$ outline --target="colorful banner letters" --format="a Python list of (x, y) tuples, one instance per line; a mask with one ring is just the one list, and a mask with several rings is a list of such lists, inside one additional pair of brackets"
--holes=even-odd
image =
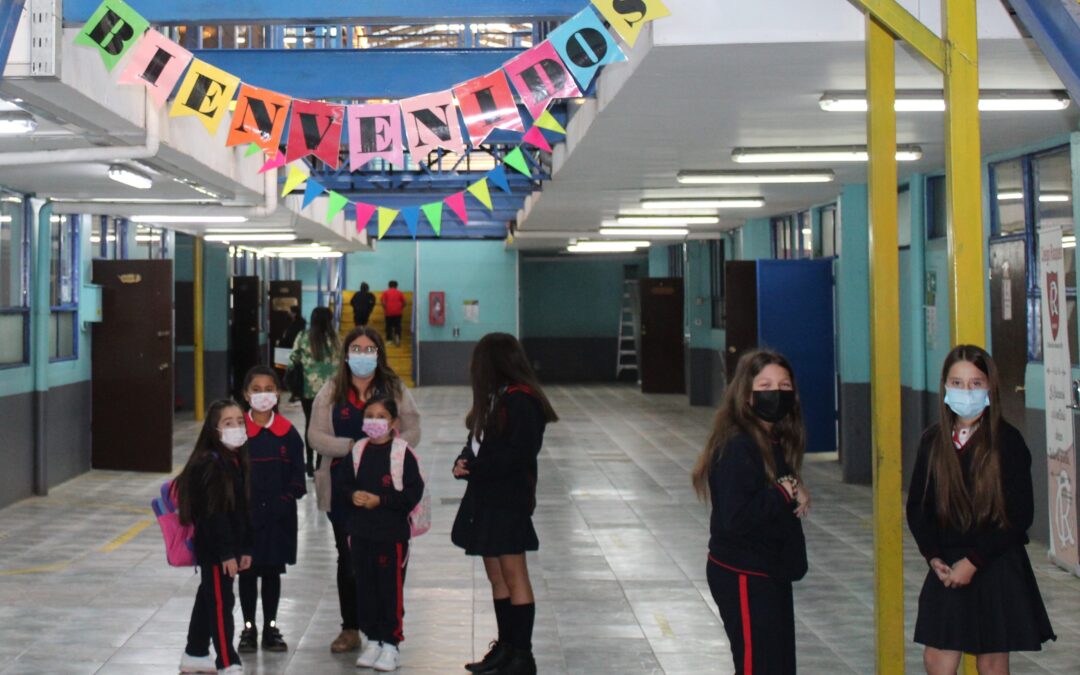
[(333, 105), (320, 102), (294, 99), (290, 116), (290, 122), (286, 155), (286, 164), (312, 154), (336, 170), (340, 165), (340, 151), (342, 131), (345, 113), (345, 107), (341, 105)]
[(530, 114), (535, 120), (543, 113), (550, 102), (555, 99), (577, 97), (581, 96), (581, 92), (571, 74), (557, 54), (550, 41), (546, 40), (537, 46), (515, 57), (504, 65), (504, 69)]
[(577, 81), (581, 89), (587, 89), (600, 68), (605, 65), (626, 60), (626, 57), (594, 11), (590, 7), (586, 8), (551, 32), (548, 38), (566, 66)]
[(76, 38), (75, 43), (96, 48), (107, 68), (110, 72), (126, 53), (137, 43), (149, 26), (149, 22), (122, 0), (105, 0), (90, 18)]
[(240, 84), (240, 79), (199, 59), (194, 59), (183, 82), (180, 87), (170, 113), (173, 117), (196, 115), (211, 134), (215, 134)]
[(279, 146), (289, 114), (290, 98), (274, 92), (244, 84), (240, 90), (226, 145), (232, 146), (250, 143), (262, 149), (268, 157), (274, 158), (279, 153)]
[(122, 84), (141, 84), (145, 86), (155, 105), (159, 108), (163, 107), (193, 57), (189, 51), (172, 41), (156, 30), (149, 30), (132, 52), (131, 59), (117, 81)]
[(485, 141), (490, 133), (496, 129), (524, 131), (524, 124), (519, 114), (512, 90), (502, 70), (498, 70), (470, 81), (452, 89), (462, 112), (471, 143), (475, 146)]
[(404, 143), (402, 135), (401, 109), (396, 103), (348, 106), (347, 114), (350, 149), (350, 170), (355, 171), (360, 170), (368, 161), (378, 158), (384, 159), (399, 168), (405, 168), (404, 151)]
[(632, 48), (635, 44), (641, 31), (648, 22), (670, 15), (669, 9), (659, 0), (592, 0), (592, 4), (598, 9), (611, 26)]
[(456, 153), (464, 152), (465, 147), (457, 117), (457, 110), (451, 90), (445, 90), (440, 92), (422, 95), (402, 100), (400, 104), (404, 116), (406, 133), (410, 151), (414, 158), (419, 159), (438, 146)]

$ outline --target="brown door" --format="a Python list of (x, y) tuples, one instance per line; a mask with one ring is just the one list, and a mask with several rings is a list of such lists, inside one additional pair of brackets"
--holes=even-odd
[(990, 242), (991, 272), (990, 291), (991, 309), (991, 335), (994, 359), (999, 370), (1002, 411), (1005, 418), (1013, 424), (1023, 424), (1025, 412), (1025, 399), (1024, 386), (1027, 361), (1027, 338), (1026, 249), (1024, 240)]
[(654, 279), (641, 279), (641, 390), (646, 393), (685, 393), (685, 381), (683, 305), (683, 280), (678, 278)]
[(278, 345), (292, 321), (290, 310), (294, 306), (300, 309), (303, 318), (303, 314), (301, 302), (302, 296), (302, 281), (274, 281), (270, 283), (269, 298), (269, 326), (268, 345), (272, 355), (274, 347), (290, 345)]
[(231, 336), (230, 351), (232, 378), (231, 389), (236, 400), (242, 400), (242, 385), (247, 372), (253, 367), (260, 364), (259, 339), (260, 279), (256, 276), (237, 276), (231, 278)]
[(92, 466), (97, 469), (166, 472), (172, 471), (173, 413), (174, 409), (173, 350), (172, 262), (159, 260), (94, 260), (92, 281), (102, 287), (102, 322), (93, 325), (92, 378)]
[(725, 285), (726, 341), (725, 363), (729, 382), (733, 376), (738, 359), (747, 351), (758, 347), (757, 261), (728, 261), (725, 266)]

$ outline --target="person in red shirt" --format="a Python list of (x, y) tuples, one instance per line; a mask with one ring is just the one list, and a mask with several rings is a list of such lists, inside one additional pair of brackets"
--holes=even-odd
[(392, 341), (396, 346), (400, 346), (401, 336), (402, 316), (405, 304), (405, 298), (402, 292), (398, 290), (398, 282), (391, 280), (388, 290), (384, 291), (381, 298), (381, 303), (383, 307), (386, 325), (386, 337), (388, 341)]

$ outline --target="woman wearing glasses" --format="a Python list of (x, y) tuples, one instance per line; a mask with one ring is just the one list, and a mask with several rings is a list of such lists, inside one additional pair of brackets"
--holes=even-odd
[(368, 401), (381, 398), (394, 398), (400, 411), (399, 434), (414, 448), (420, 442), (420, 414), (410, 393), (396, 373), (388, 365), (382, 337), (373, 329), (358, 326), (346, 336), (336, 376), (325, 384), (315, 398), (309, 432), (309, 440), (321, 457), (330, 461), (321, 461), (314, 478), (319, 509), (328, 514), (333, 527), (338, 556), (337, 565), (337, 582), (342, 620), (342, 631), (331, 645), (331, 652), (341, 653), (363, 648), (358, 628), (357, 601), (348, 544), (347, 508), (333, 508), (330, 466), (350, 454), (354, 443), (365, 435), (363, 431), (364, 409)]

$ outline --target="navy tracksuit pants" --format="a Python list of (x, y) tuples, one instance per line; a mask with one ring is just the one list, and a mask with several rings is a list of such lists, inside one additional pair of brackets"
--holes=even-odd
[(187, 640), (186, 653), (192, 656), (208, 656), (211, 641), (217, 653), (216, 666), (219, 670), (242, 663), (233, 645), (234, 629), (233, 611), (235, 603), (233, 588), (234, 579), (224, 573), (220, 564), (210, 566), (200, 565), (201, 580), (192, 612)]
[(794, 675), (796, 671), (794, 620), (792, 586), (790, 582), (775, 580), (762, 574), (736, 570), (710, 560), (707, 567), (707, 578), (712, 595), (718, 607), (731, 647), (736, 675)]

